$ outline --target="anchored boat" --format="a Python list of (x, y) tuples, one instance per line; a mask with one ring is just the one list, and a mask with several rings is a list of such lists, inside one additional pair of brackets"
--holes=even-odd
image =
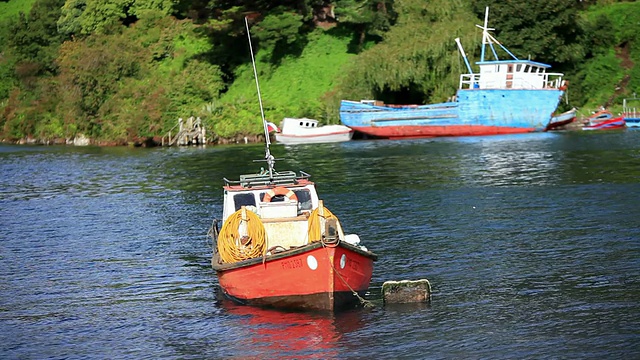
[(551, 120), (547, 126), (546, 131), (555, 130), (571, 123), (576, 120), (577, 109), (575, 107), (570, 110), (553, 116)]
[[(376, 255), (360, 244), (358, 235), (345, 233), (339, 220), (325, 205), (319, 197), (309, 174), (302, 171), (275, 171), (275, 159), (270, 152), (269, 145), (268, 126), (264, 116), (253, 55), (251, 51), (265, 134), (265, 153), (266, 169), (256, 173), (242, 175), (235, 181), (224, 179), (224, 197), (222, 225), (218, 230), (219, 221), (215, 220), (210, 232), (216, 244), (213, 251), (212, 266), (218, 277), (220, 287), (225, 295), (238, 303), (281, 308), (305, 310), (336, 310), (367, 303), (363, 296), (369, 287)], [(250, 47), (251, 43), (248, 23), (245, 18)]]
[[(343, 124), (355, 130), (370, 136), (394, 139), (420, 137), (485, 135), (521, 133), (543, 131), (547, 128), (554, 113), (566, 89), (567, 83), (562, 80), (563, 74), (546, 72), (550, 65), (529, 60), (519, 60), (489, 33), (488, 20), (488, 6), (485, 13), (484, 26), (479, 26), (483, 31), (480, 61), (475, 64), (479, 67), (479, 72), (474, 74), (461, 45), (459, 39), (455, 39), (467, 67), (469, 73), (461, 75), (458, 89), (454, 100), (443, 103), (424, 105), (387, 105), (375, 100), (363, 100), (359, 101), (341, 100), (340, 117)], [(512, 58), (507, 60), (499, 60), (494, 44), (499, 46)], [(485, 60), (485, 50), (488, 46), (496, 60)]]
[(281, 131), (276, 127), (275, 137), (277, 142), (285, 144), (298, 144), (342, 142), (351, 140), (354, 130), (342, 125), (327, 125), (319, 126), (317, 120), (305, 118), (283, 118)]
[(610, 111), (605, 109), (601, 109), (590, 116), (586, 119), (585, 124), (582, 129), (585, 130), (610, 130), (623, 128), (626, 126), (624, 116), (614, 117)]

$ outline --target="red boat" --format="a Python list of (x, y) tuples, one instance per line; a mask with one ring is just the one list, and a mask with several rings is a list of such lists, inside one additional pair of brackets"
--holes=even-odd
[(221, 291), (231, 299), (243, 304), (302, 310), (327, 310), (332, 311), (366, 303), (363, 297), (369, 286), (373, 270), (373, 263), (378, 257), (361, 245), (359, 237), (354, 234), (345, 234), (338, 218), (327, 209), (319, 198), (314, 183), (309, 180), (310, 175), (304, 172), (285, 171), (277, 172), (274, 167), (275, 159), (270, 153), (269, 147), (270, 143), (267, 123), (262, 112), (262, 120), (265, 131), (267, 169), (255, 174), (241, 175), (238, 181), (225, 180), (222, 226), (219, 230), (216, 220), (212, 227), (212, 236), (216, 243), (211, 264), (217, 274)]
[(625, 128), (626, 126), (625, 122), (623, 117), (618, 117), (612, 119), (597, 123), (593, 125), (584, 126), (582, 129), (585, 130), (608, 130)]
[(585, 126), (581, 129), (586, 130), (608, 130), (624, 128), (627, 126), (623, 117), (613, 117), (610, 111), (603, 109), (591, 115), (585, 122)]
[(359, 244), (359, 236), (344, 234), (338, 218), (329, 211), (318, 197), (314, 184), (304, 172), (297, 174), (291, 171), (277, 172), (272, 170), (266, 174), (242, 175), (238, 183), (225, 179), (224, 194), (223, 225), (219, 231), (214, 228), (217, 245), (212, 258), (212, 265), (218, 276), (220, 286), (226, 296), (240, 303), (263, 306), (307, 310), (337, 310), (364, 302), (363, 296), (368, 289), (377, 256)]
[(576, 117), (577, 109), (573, 107), (572, 109), (561, 114), (553, 115), (551, 120), (547, 126), (545, 131), (555, 130), (571, 123), (575, 121)]
[(591, 126), (596, 125), (599, 123), (604, 122), (610, 120), (614, 118), (613, 114), (608, 110), (607, 110), (603, 108), (591, 114), (588, 118), (584, 120), (584, 125), (587, 126)]

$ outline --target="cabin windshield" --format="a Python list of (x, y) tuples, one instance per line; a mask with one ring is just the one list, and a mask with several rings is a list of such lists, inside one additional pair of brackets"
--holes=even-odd
[[(298, 200), (300, 210), (312, 210), (313, 206), (312, 201), (310, 190), (302, 188), (304, 189), (294, 189), (293, 191), (296, 196)], [(278, 202), (282, 202), (286, 197), (283, 195), (276, 195), (271, 198), (270, 203)], [(259, 195), (260, 201), (263, 203), (266, 192), (261, 192)]]
[(243, 206), (256, 206), (255, 198), (253, 194), (254, 193), (240, 193), (233, 196), (233, 199), (236, 211), (240, 209)]
[(309, 190), (307, 189), (300, 189), (298, 190), (294, 190), (294, 192), (297, 196), (301, 211), (302, 210), (312, 210), (312, 203), (311, 194)]

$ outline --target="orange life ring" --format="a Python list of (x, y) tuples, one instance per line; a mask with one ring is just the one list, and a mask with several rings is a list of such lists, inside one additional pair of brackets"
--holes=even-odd
[(297, 197), (293, 191), (284, 187), (278, 187), (270, 189), (265, 195), (263, 201), (266, 202), (270, 202), (273, 197), (277, 195), (282, 195), (286, 196), (289, 200), (298, 201)]

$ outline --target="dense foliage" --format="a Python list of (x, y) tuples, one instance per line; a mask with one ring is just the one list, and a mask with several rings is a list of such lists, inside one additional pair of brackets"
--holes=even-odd
[(566, 105), (589, 110), (602, 105), (614, 108), (640, 88), (640, 18), (640, 3), (624, 1), (512, 0), (504, 4), (486, 0), (305, 0), (301, 1), (165, 0), (0, 0), (0, 139), (69, 139), (81, 134), (96, 140), (123, 143), (150, 137), (160, 137), (176, 125), (178, 117), (200, 116), (214, 138), (230, 139), (261, 134), (262, 128), (245, 22), (245, 17), (249, 23), (266, 118), (277, 123), (283, 117), (314, 117), (325, 123), (338, 123), (339, 100), (368, 98), (399, 103), (442, 102), (455, 93), (459, 74), (467, 71), (453, 38), (460, 38), (471, 61), (478, 59), (480, 33), (474, 25), (482, 23), (486, 6), (490, 6), (490, 23), (495, 35), (517, 56), (550, 63), (571, 82)]

